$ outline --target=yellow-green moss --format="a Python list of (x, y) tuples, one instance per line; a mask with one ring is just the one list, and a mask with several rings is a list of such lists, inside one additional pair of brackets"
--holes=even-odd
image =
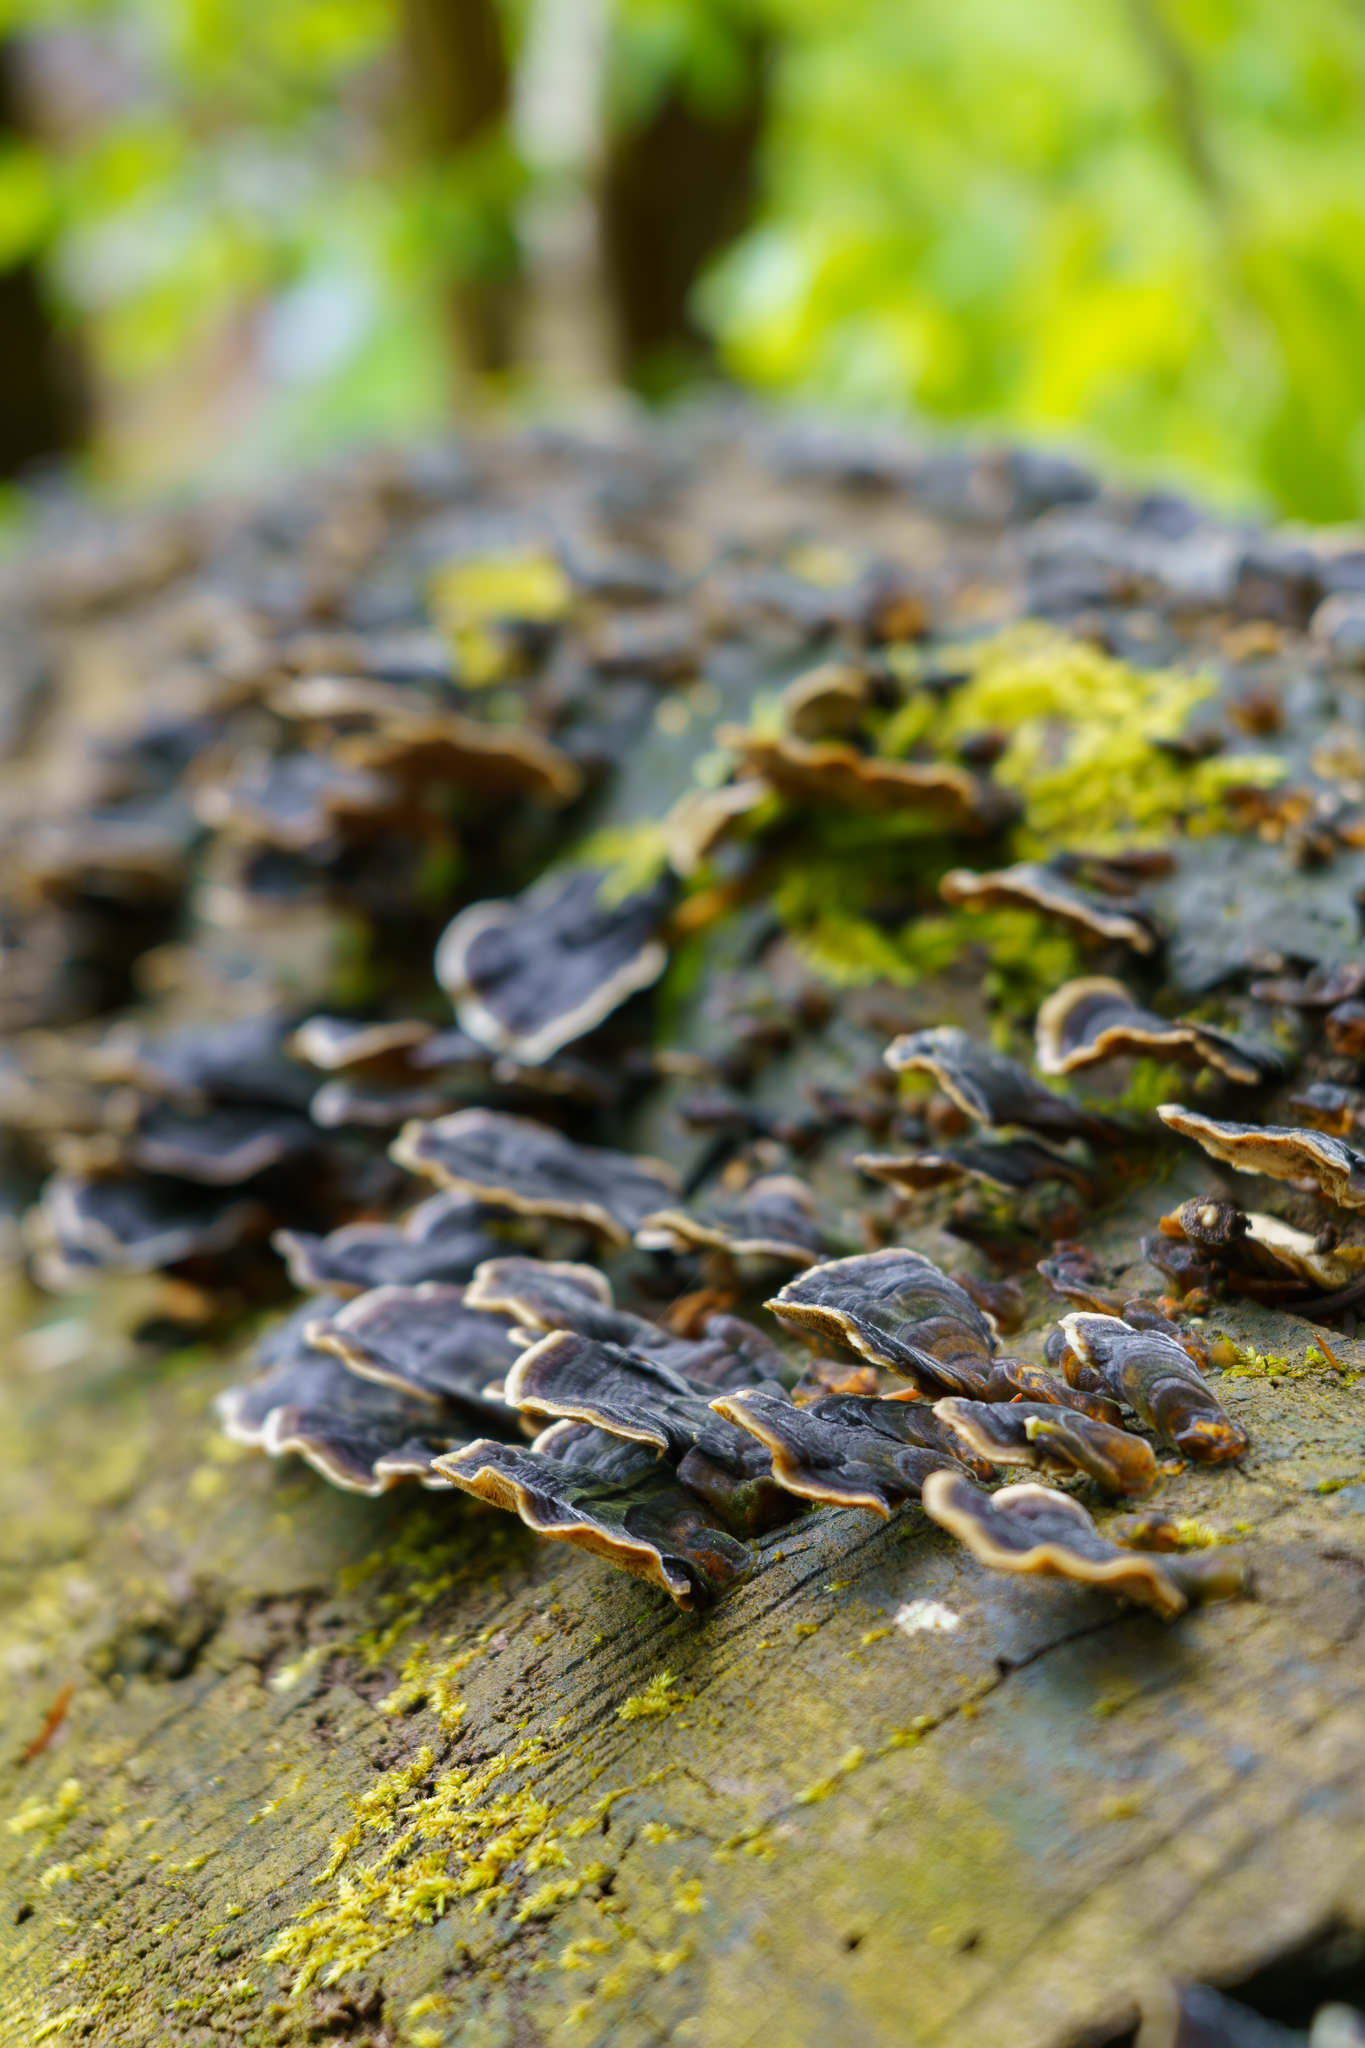
[(676, 1693), (676, 1678), (671, 1672), (665, 1671), (656, 1675), (642, 1691), (620, 1703), (615, 1710), (617, 1718), (622, 1721), (631, 1721), (644, 1718), (659, 1718), (675, 1712), (685, 1701), (687, 1696)]
[(1214, 676), (1177, 669), (1141, 670), (1116, 659), (1094, 645), (1039, 623), (1024, 623), (988, 639), (951, 650), (948, 659), (969, 669), (969, 680), (948, 695), (927, 734), (931, 746), (949, 746), (985, 729), (1001, 730), (1010, 738), (993, 771), (997, 781), (1020, 796), (1024, 814), (1014, 836), (1017, 854), (1036, 857), (1065, 847), (1098, 850), (1165, 837), (1176, 820), (1187, 819), (1196, 830), (1223, 823), (1223, 800), (1229, 788), (1250, 783), (1266, 786), (1283, 779), (1284, 762), (1269, 754), (1220, 755), (1202, 762), (1184, 762), (1154, 743), (1179, 737), (1194, 711), (1218, 691)]

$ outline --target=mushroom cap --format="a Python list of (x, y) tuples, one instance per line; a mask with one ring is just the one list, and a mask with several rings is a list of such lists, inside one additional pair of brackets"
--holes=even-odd
[[(860, 1397), (839, 1395), (802, 1409), (777, 1390), (749, 1388), (722, 1395), (713, 1403), (717, 1413), (755, 1437), (771, 1454), (773, 1475), (779, 1485), (798, 1497), (828, 1505), (863, 1508), (885, 1518), (909, 1500), (917, 1499), (926, 1476), (936, 1470), (961, 1469), (952, 1451), (941, 1446), (955, 1442), (950, 1430), (940, 1431), (940, 1445), (925, 1442), (923, 1428), (906, 1427), (888, 1417), (851, 1419), (848, 1409)], [(906, 1405), (884, 1401), (876, 1404), (884, 1412)]]
[(1111, 1138), (1117, 1127), (1109, 1120), (1091, 1115), (1074, 1103), (1041, 1085), (1022, 1064), (976, 1042), (959, 1027), (941, 1026), (905, 1034), (893, 1040), (883, 1056), (888, 1067), (897, 1072), (926, 1071), (958, 1107), (974, 1121), (990, 1128), (1012, 1125), (1065, 1138), (1075, 1136)]
[(1195, 1141), (1210, 1156), (1238, 1171), (1288, 1181), (1309, 1180), (1339, 1208), (1365, 1208), (1365, 1157), (1337, 1138), (1315, 1130), (1219, 1121), (1175, 1103), (1158, 1104), (1157, 1115), (1168, 1128)]
[(435, 1028), (424, 1020), (408, 1019), (364, 1021), (321, 1014), (308, 1018), (295, 1029), (287, 1044), (294, 1057), (330, 1073), (406, 1061), (404, 1056), (433, 1037)]
[(264, 756), (242, 763), (227, 782), (205, 784), (197, 794), (196, 807), (201, 824), (244, 841), (302, 854), (319, 852), (356, 829), (371, 829), (376, 820), (395, 818), (401, 811), (401, 793), (394, 782), (319, 752), (299, 752), (280, 756)]
[(950, 1398), (935, 1404), (934, 1413), (956, 1430), (979, 1456), (997, 1464), (1024, 1464), (1038, 1470), (1067, 1474), (1080, 1473), (1095, 1480), (1108, 1494), (1141, 1496), (1151, 1491), (1157, 1479), (1156, 1458), (1146, 1440), (1071, 1408), (1032, 1402), (983, 1403)]
[(194, 1188), (162, 1178), (57, 1174), (45, 1184), (35, 1222), (35, 1233), (47, 1241), (42, 1259), (44, 1284), (56, 1284), (58, 1291), (82, 1283), (92, 1269), (149, 1274), (192, 1259), (228, 1253), (266, 1229), (269, 1212), (254, 1198), (223, 1190)]
[(1012, 815), (1014, 806), (1008, 795), (964, 768), (944, 762), (919, 762), (868, 755), (841, 741), (807, 741), (790, 734), (767, 735), (727, 723), (716, 729), (717, 744), (739, 753), (745, 774), (756, 775), (793, 801), (868, 811), (916, 811), (952, 830), (979, 834), (993, 829)]
[(518, 1515), (536, 1533), (586, 1550), (664, 1590), (684, 1610), (705, 1605), (746, 1571), (751, 1561), (747, 1548), (712, 1520), (702, 1503), (665, 1470), (646, 1468), (625, 1481), (602, 1480), (542, 1452), (482, 1439), (437, 1462), (437, 1470), (458, 1487)]
[(992, 1324), (963, 1288), (922, 1254), (907, 1248), (892, 1247), (810, 1267), (765, 1304), (788, 1327), (829, 1337), (869, 1360), (930, 1388), (975, 1396), (985, 1391), (995, 1340)]
[(482, 1418), (496, 1419), (506, 1412), (502, 1400), (487, 1393), (490, 1383), (501, 1380), (512, 1358), (508, 1321), (488, 1311), (467, 1308), (464, 1287), (428, 1280), (413, 1286), (383, 1285), (350, 1299), (332, 1315), (316, 1319), (305, 1330), (309, 1345), (337, 1356), (352, 1374), (436, 1405), (451, 1406)]
[(1156, 1056), (1219, 1072), (1226, 1079), (1242, 1086), (1263, 1085), (1283, 1072), (1284, 1058), (1276, 1049), (1257, 1046), (1192, 1020), (1162, 1018), (1138, 1005), (1121, 982), (1106, 976), (1074, 978), (1044, 1000), (1036, 1019), (1037, 1064), (1044, 1073), (1060, 1076), (1118, 1057)]
[(433, 1468), (435, 1456), (468, 1438), (469, 1431), (454, 1410), (354, 1376), (340, 1359), (311, 1344), (308, 1331), (342, 1304), (323, 1296), (305, 1303), (263, 1340), (256, 1353), (261, 1370), (253, 1381), (228, 1389), (218, 1402), (219, 1421), (230, 1439), (278, 1455), (295, 1452), (333, 1483), (351, 1491), (378, 1495), (408, 1476), (436, 1488), (447, 1484)]
[(1048, 1182), (1065, 1181), (1089, 1195), (1095, 1193), (1096, 1172), (1035, 1138), (1020, 1136), (1006, 1139), (978, 1138), (912, 1154), (858, 1154), (853, 1162), (860, 1171), (899, 1190), (914, 1192), (967, 1179), (1018, 1193)]
[(1250, 1443), (1245, 1429), (1228, 1414), (1188, 1354), (1173, 1336), (1158, 1328), (1134, 1328), (1121, 1317), (1073, 1311), (1060, 1320), (1067, 1342), (1082, 1364), (1098, 1374), (1108, 1391), (1128, 1404), (1141, 1419), (1197, 1462), (1220, 1462), (1243, 1456)]
[(809, 1186), (790, 1174), (756, 1176), (740, 1193), (718, 1196), (694, 1212), (678, 1208), (662, 1209), (645, 1218), (635, 1234), (636, 1247), (645, 1250), (715, 1249), (735, 1258), (807, 1266), (815, 1262), (827, 1247), (816, 1216), (815, 1196)]
[(1190, 1598), (1172, 1568), (1155, 1556), (1123, 1549), (1102, 1537), (1084, 1507), (1069, 1496), (1032, 1483), (1015, 1484), (988, 1494), (965, 1475), (946, 1471), (928, 1476), (921, 1497), (927, 1515), (958, 1539), (983, 1566), (1012, 1573), (1066, 1578), (1078, 1583), (1095, 1585), (1149, 1607), (1166, 1620), (1184, 1613)]
[(1001, 905), (1031, 908), (1052, 917), (1091, 939), (1121, 943), (1146, 956), (1156, 951), (1158, 936), (1138, 905), (1113, 900), (1081, 888), (1056, 869), (1044, 863), (1020, 862), (999, 870), (982, 873), (960, 868), (949, 871), (940, 882), (940, 895), (950, 904), (971, 909), (985, 909)]
[(656, 935), (676, 893), (672, 880), (614, 903), (602, 901), (603, 873), (589, 868), (549, 877), (516, 900), (479, 902), (459, 913), (438, 941), (435, 975), (455, 1005), (460, 1027), (480, 1044), (529, 1066), (537, 1066), (596, 1027), (629, 997), (656, 981), (667, 963), (667, 949)]
[(431, 1122), (407, 1124), (389, 1150), (397, 1164), (482, 1202), (491, 1209), (581, 1222), (614, 1245), (626, 1246), (643, 1220), (677, 1189), (675, 1170), (659, 1161), (576, 1143), (543, 1124), (502, 1112), (468, 1108)]
[(464, 1283), (498, 1248), (498, 1241), (482, 1229), (482, 1206), (457, 1193), (450, 1192), (436, 1195), (410, 1212), (401, 1224), (357, 1223), (340, 1227), (325, 1236), (286, 1229), (276, 1230), (271, 1243), (284, 1259), (293, 1284), (303, 1290), (319, 1288), (350, 1296), (381, 1285), (412, 1285), (425, 1280)]
[(224, 1103), (194, 1114), (168, 1104), (155, 1104), (143, 1112), (132, 1132), (119, 1142), (124, 1160), (151, 1173), (171, 1175), (205, 1186), (238, 1186), (288, 1162), (296, 1161), (317, 1150), (319, 1140), (316, 1128), (303, 1118), (281, 1109)]

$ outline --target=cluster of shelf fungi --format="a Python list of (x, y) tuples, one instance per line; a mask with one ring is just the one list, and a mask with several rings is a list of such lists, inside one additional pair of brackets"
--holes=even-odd
[[(1254, 1556), (1188, 1544), (1159, 1490), (1185, 1464), (1225, 1464), (1253, 1448), (1221, 1391), (1208, 1316), (1231, 1295), (1303, 1314), (1322, 1344), (1365, 1303), (1365, 1125), (1364, 751), (1358, 743), (1365, 557), (1330, 538), (1287, 543), (1023, 454), (948, 455), (729, 423), (587, 444), (553, 434), (355, 466), (275, 503), (118, 527), (54, 549), (5, 594), (16, 618), (1, 865), (0, 1126), (17, 1247), (41, 1286), (79, 1292), (105, 1274), (166, 1275), (163, 1322), (189, 1332), (304, 1296), (266, 1329), (220, 1412), (229, 1435), (367, 1494), (405, 1483), (472, 1495), (701, 1609), (762, 1563), (771, 1533), (822, 1508), (925, 1513), (990, 1570), (1075, 1580), (1174, 1619), (1195, 1603), (1248, 1593)], [(1212, 680), (1183, 729), (1137, 736), (1168, 791), (1156, 823), (1139, 801), (1100, 845), (1044, 843), (997, 729), (932, 738), (983, 648), (1022, 619), (1044, 621), (1024, 660), (1081, 645), (1140, 670), (1183, 662)], [(1066, 938), (1082, 964), (1024, 1017), (925, 1022), (936, 981), (842, 987), (811, 967), (781, 892), (812, 854), (855, 868), (884, 829), (904, 917), (1024, 915)], [(1086, 1219), (1190, 1146), (1258, 1186), (1245, 1208), (1227, 1175), (1149, 1222), (1147, 1292), (1126, 1293), (1081, 1240)], [(1136, 1107), (1122, 1091), (1135, 1059), (1186, 1070), (1190, 1102)], [(92, 643), (105, 650), (120, 717), (91, 729), (86, 672)], [(1361, 2039), (1337, 2010), (1314, 2029), (1314, 2048)], [(336, 994), (360, 933), (364, 987)]]

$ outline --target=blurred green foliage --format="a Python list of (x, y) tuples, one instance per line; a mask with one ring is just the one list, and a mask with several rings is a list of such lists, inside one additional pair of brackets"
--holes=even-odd
[[(769, 35), (773, 66), (759, 215), (700, 283), (697, 300), (727, 372), (769, 394), (1045, 436), (1087, 446), (1133, 473), (1180, 477), (1311, 520), (1357, 516), (1365, 497), (1365, 7), (1348, 0), (849, 0), (616, 0), (605, 105), (609, 124), (637, 121), (670, 89), (712, 105), (739, 89), (739, 38), (758, 20)], [(74, 106), (43, 145), (12, 138), (0, 147), (0, 266), (41, 250), (60, 302), (85, 325), (106, 391), (137, 395), (201, 352), (224, 387), (249, 335), (260, 375), (251, 407), (226, 405), (199, 430), (210, 441), (301, 450), (348, 434), (422, 427), (449, 406), (447, 288), (506, 268), (527, 173), (507, 132), (485, 138), (452, 163), (423, 161), (404, 114), (393, 0), (6, 0), (0, 24), (56, 47), (77, 36), (98, 75), (63, 85)], [(505, 13), (513, 62), (530, 0)]]

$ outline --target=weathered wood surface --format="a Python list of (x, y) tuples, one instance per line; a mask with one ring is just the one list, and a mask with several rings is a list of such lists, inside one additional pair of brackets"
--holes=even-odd
[[(892, 1522), (824, 1511), (766, 1540), (767, 1566), (707, 1617), (679, 1616), (661, 1595), (450, 1498), (351, 1500), (299, 1471), (224, 1453), (207, 1408), (231, 1367), (203, 1353), (139, 1364), (115, 1333), (88, 1331), (79, 1360), (59, 1365), (64, 1334), (11, 1345), (5, 1370), (3, 1563), (5, 1956), (0, 2035), (6, 2043), (210, 2044), (613, 2044), (995, 2043), (1002, 2048), (1120, 2039), (1163, 1977), (1235, 1982), (1334, 1922), (1365, 1916), (1365, 1515), (1364, 1344), (1333, 1341), (1344, 1372), (1304, 1362), (1307, 1323), (1238, 1309), (1215, 1323), (1288, 1364), (1225, 1380), (1224, 1397), (1254, 1433), (1246, 1466), (1168, 1478), (1160, 1503), (1246, 1540), (1257, 1596), (1166, 1625), (1078, 1590), (987, 1575), (912, 1509)], [(373, 1952), (335, 1983), (347, 1898)], [(19, 1761), (64, 1685), (75, 1686), (62, 1724), (32, 1761)], [(906, 1631), (905, 1603), (936, 1601), (956, 1626)], [(402, 1828), (425, 1817), (430, 1839), (375, 1871)], [(1152, 1211), (1150, 1189), (1108, 1233), (1112, 1248)], [(332, 1877), (324, 1875), (348, 1829), (354, 1845)]]

